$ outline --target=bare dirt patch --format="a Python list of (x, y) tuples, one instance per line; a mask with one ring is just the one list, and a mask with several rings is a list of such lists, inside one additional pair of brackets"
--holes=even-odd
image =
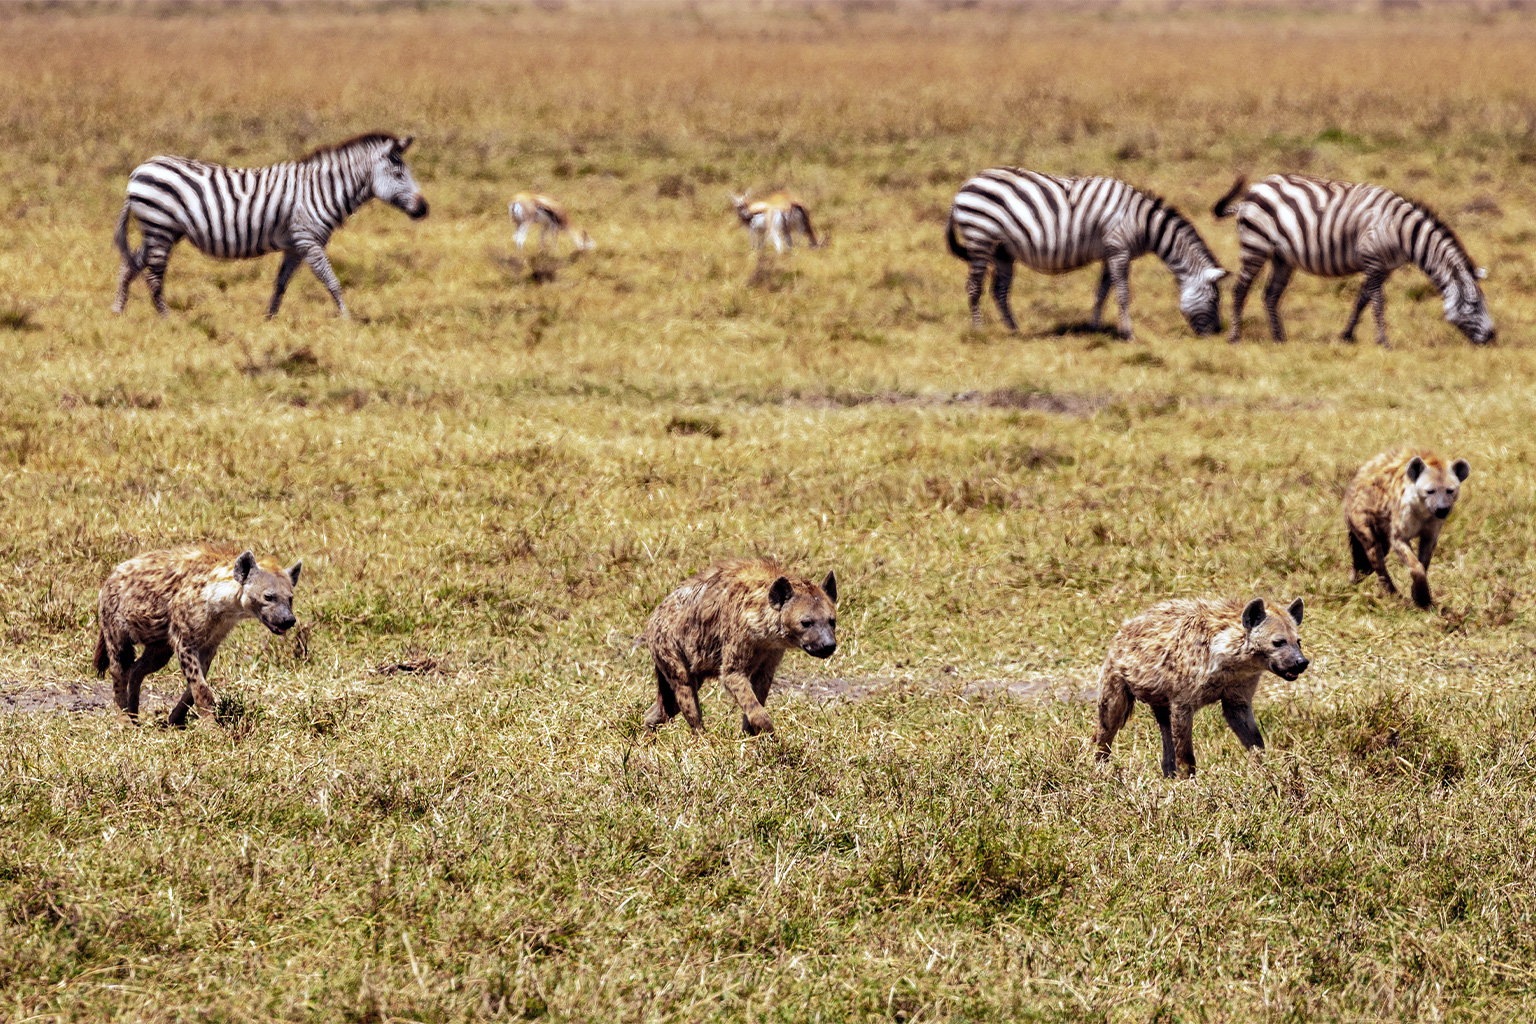
[[(110, 683), (104, 681), (82, 680), (72, 680), (33, 685), (16, 681), (0, 681), (0, 712), (79, 712), (112, 709), (113, 701)], [(141, 694), (141, 712), (148, 714), (172, 706), (174, 698), (154, 693), (146, 688)]]

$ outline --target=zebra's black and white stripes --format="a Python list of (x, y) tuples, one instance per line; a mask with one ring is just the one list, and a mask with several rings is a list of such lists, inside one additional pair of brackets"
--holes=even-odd
[(1273, 339), (1283, 342), (1285, 334), (1277, 306), (1295, 268), (1330, 278), (1363, 273), (1365, 278), (1342, 336), (1350, 341), (1367, 301), (1372, 304), (1379, 344), (1386, 346), (1383, 284), (1392, 271), (1411, 261), (1428, 276), (1442, 297), (1446, 318), (1476, 344), (1493, 342), (1496, 332), (1478, 281), (1482, 276), (1451, 229), (1426, 208), (1380, 186), (1340, 182), (1294, 174), (1276, 174), (1248, 187), (1241, 177), (1215, 207), (1216, 217), (1237, 213), (1242, 262), (1234, 292), (1234, 310), (1230, 340), (1238, 342), (1247, 292), (1266, 262), (1272, 267), (1263, 299)]
[[(338, 282), (324, 249), (332, 233), (361, 205), (374, 197), (397, 207), (416, 220), (427, 215), (428, 206), (402, 157), (413, 140), (376, 132), (317, 150), (301, 160), (257, 168), (235, 168), (177, 157), (157, 156), (133, 170), (114, 239), (123, 261), (114, 312), (123, 311), (130, 283), (142, 271), (159, 314), (167, 313), (162, 282), (171, 249), (184, 237), (203, 253), (222, 258), (254, 258), (279, 250), (284, 253), (267, 316), (276, 315), (291, 276), (305, 261), (329, 291), (341, 315), (347, 314)], [(136, 252), (128, 247), (129, 216), (139, 221), (144, 240)]]
[(1220, 329), (1217, 282), (1226, 274), (1189, 221), (1159, 198), (1116, 179), (1100, 177), (1059, 177), (1013, 168), (994, 168), (966, 181), (953, 202), (947, 229), (950, 251), (971, 263), (967, 289), (973, 324), (981, 326), (980, 297), (988, 267), (993, 271), (993, 295), (1006, 326), (1018, 329), (1007, 302), (1015, 261), (1047, 274), (1063, 273), (1102, 260), (1104, 265), (1096, 293), (1091, 323), (1097, 328), (1110, 287), (1115, 289), (1120, 310), (1119, 333), (1131, 338), (1129, 261), (1149, 252), (1157, 254), (1175, 275), (1180, 291), (1180, 309), (1196, 333), (1206, 335)]

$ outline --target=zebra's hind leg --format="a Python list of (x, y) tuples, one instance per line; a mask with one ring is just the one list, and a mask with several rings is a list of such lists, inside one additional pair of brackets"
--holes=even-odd
[(1012, 314), (1009, 302), (1009, 296), (1014, 269), (1014, 260), (1010, 255), (1000, 250), (994, 257), (993, 268), (993, 296), (1003, 321), (1009, 331), (1017, 331), (1018, 327)]
[(991, 262), (986, 255), (973, 253), (970, 258), (968, 275), (966, 288), (972, 325), (974, 329), (979, 329), (984, 325), (980, 308), (980, 301), (986, 274)]
[(1272, 338), (1277, 343), (1286, 342), (1285, 330), (1279, 314), (1278, 307), (1281, 298), (1287, 287), (1293, 271), (1291, 265), (1277, 259), (1271, 261), (1271, 271), (1264, 295), (1265, 310)]
[(112, 308), (113, 314), (120, 314), (124, 311), (128, 297), (129, 287), (132, 281), (145, 269), (145, 246), (141, 246), (137, 252), (125, 255), (122, 261), (118, 288)]
[(1090, 325), (1095, 331), (1102, 327), (1102, 310), (1111, 288), (1112, 283), (1107, 261), (1102, 266), (1102, 271), (1097, 285)]
[(1384, 291), (1385, 273), (1376, 279), (1372, 297), (1372, 307), (1377, 329), (1377, 343), (1383, 348), (1390, 348), (1385, 327), (1384, 306), (1385, 298)]
[(1228, 342), (1235, 344), (1241, 340), (1242, 317), (1249, 290), (1268, 257), (1248, 251), (1244, 251), (1233, 293), (1233, 318)]
[(148, 251), (145, 256), (143, 272), (156, 312), (163, 317), (168, 314), (168, 307), (163, 296), (164, 275), (167, 267), (169, 254), (168, 249), (156, 249)]

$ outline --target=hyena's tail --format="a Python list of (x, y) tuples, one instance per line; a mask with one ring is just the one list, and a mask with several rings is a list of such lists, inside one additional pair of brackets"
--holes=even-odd
[(94, 655), (94, 667), (98, 676), (104, 675), (110, 664), (106, 640), (104, 634), (99, 632)]
[(1239, 175), (1230, 190), (1214, 203), (1213, 214), (1218, 218), (1224, 218), (1233, 214), (1236, 210), (1235, 200), (1247, 189), (1247, 182), (1245, 176)]
[(970, 260), (970, 254), (958, 237), (958, 226), (952, 209), (949, 215), (946, 230), (946, 240), (951, 253), (962, 260)]

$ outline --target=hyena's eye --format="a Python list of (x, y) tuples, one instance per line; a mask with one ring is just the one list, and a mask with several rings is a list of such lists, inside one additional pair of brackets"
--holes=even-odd
[(828, 620), (829, 628), (835, 628), (836, 624), (836, 620), (835, 617)]
[(801, 627), (808, 629), (813, 627), (815, 623), (813, 619), (806, 618), (801, 620)]
[(263, 601), (270, 603), (276, 599), (276, 593), (270, 591), (263, 594)]
[(1285, 646), (1287, 641), (1283, 638), (1278, 638), (1273, 641), (1273, 646), (1277, 648)]

